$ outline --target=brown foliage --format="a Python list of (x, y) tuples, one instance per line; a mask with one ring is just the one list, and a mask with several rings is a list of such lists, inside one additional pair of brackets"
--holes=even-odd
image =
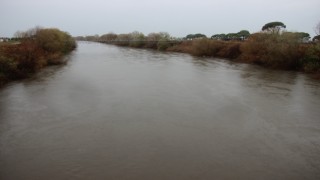
[(240, 57), (240, 60), (244, 62), (251, 63), (255, 63), (259, 64), (261, 62), (259, 62), (263, 55), (267, 53), (267, 47), (265, 41), (265, 39), (268, 34), (254, 34), (250, 36), (250, 37), (246, 42), (241, 45), (240, 50), (242, 53)]
[(107, 33), (109, 34), (105, 34), (100, 37), (100, 40), (103, 41), (112, 41), (116, 40), (117, 36), (116, 34), (112, 33)]
[(183, 41), (182, 43), (174, 45), (174, 46), (168, 48), (167, 51), (178, 52), (184, 53), (188, 53), (191, 54), (192, 50), (192, 41)]
[(308, 44), (302, 43), (300, 38), (293, 33), (274, 34), (260, 33), (252, 34), (248, 40), (242, 42), (238, 41), (225, 41), (205, 39), (201, 39), (190, 41), (185, 41), (167, 49), (171, 51), (189, 53), (196, 56), (211, 56), (231, 59), (235, 59), (241, 62), (252, 63), (274, 68), (293, 70), (303, 70), (307, 72), (315, 72), (320, 73), (320, 44)]
[(290, 69), (300, 69), (300, 60), (304, 55), (305, 49), (303, 44), (301, 44), (298, 38), (292, 34), (281, 34), (283, 35), (275, 34), (258, 33), (251, 36), (248, 40), (241, 45), (241, 49), (242, 55), (241, 53), (240, 59), (245, 62), (260, 64), (271, 67), (275, 68)]
[(217, 40), (205, 39), (196, 39), (198, 40), (189, 41), (185, 41), (181, 43), (169, 48), (168, 50), (171, 51), (189, 53), (196, 56), (209, 56), (226, 58), (233, 59), (237, 58), (240, 54), (240, 42), (226, 42)]
[(69, 52), (76, 47), (75, 41), (71, 37), (70, 35), (57, 29), (38, 29), (34, 30), (30, 30), (22, 34), (31, 34), (23, 38), (19, 44), (13, 44), (1, 45), (0, 52), (0, 85), (7, 81), (26, 77), (44, 67), (48, 65), (61, 63), (61, 56), (65, 53)]
[(196, 56), (216, 56), (217, 53), (223, 48), (223, 44), (216, 41), (204, 38), (205, 39), (198, 39), (193, 41), (192, 46), (192, 54)]
[(219, 52), (217, 52), (217, 56), (219, 57), (232, 59), (236, 59), (241, 54), (240, 47), (241, 43), (239, 42), (225, 42), (223, 47), (221, 48)]

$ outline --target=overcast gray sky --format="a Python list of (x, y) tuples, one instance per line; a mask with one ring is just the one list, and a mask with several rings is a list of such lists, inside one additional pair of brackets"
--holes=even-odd
[(281, 21), (287, 25), (287, 30), (309, 32), (313, 37), (314, 33), (313, 29), (320, 20), (320, 0), (0, 0), (0, 36), (12, 36), (17, 30), (26, 30), (35, 26), (50, 27), (55, 27), (68, 32), (74, 36), (83, 35), (102, 34), (110, 32), (119, 33), (128, 33), (134, 31), (139, 31), (145, 33), (164, 31), (170, 33), (172, 36), (181, 37), (191, 33), (202, 33), (208, 36), (219, 33), (224, 33), (237, 32), (243, 29), (248, 29), (251, 33), (259, 31), (264, 24), (273, 21)]

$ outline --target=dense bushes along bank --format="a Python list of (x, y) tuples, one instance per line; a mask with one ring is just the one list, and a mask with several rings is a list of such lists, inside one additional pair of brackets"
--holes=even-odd
[(49, 65), (59, 64), (62, 63), (62, 56), (70, 52), (76, 48), (76, 42), (69, 34), (58, 29), (51, 28), (49, 29), (36, 28), (23, 32), (18, 32), (17, 35), (19, 41), (14, 43), (4, 43), (0, 44), (0, 87), (7, 82), (13, 80), (24, 78), (36, 72), (42, 68)]
[(252, 35), (245, 41), (223, 41), (207, 39), (201, 39), (190, 41), (186, 41), (169, 48), (168, 51), (183, 52), (198, 56), (208, 56), (225, 58), (235, 60), (241, 62), (251, 63), (273, 68), (289, 70), (297, 70), (320, 75), (320, 43), (302, 43), (300, 38), (293, 33), (286, 32), (288, 33), (277, 34), (257, 33)]
[(210, 39), (205, 37), (197, 38), (192, 40), (171, 38), (168, 33), (151, 33), (146, 36), (138, 32), (134, 32), (132, 33), (119, 35), (111, 33), (101, 36), (77, 37), (81, 40), (97, 41), (122, 46), (126, 46), (138, 48), (149, 48), (168, 51), (188, 53), (197, 56), (204, 56), (225, 58), (241, 62), (256, 64), (272, 68), (290, 70), (302, 71), (316, 74), (320, 79), (320, 42), (305, 42), (304, 37), (301, 33), (287, 32), (280, 33), (262, 32), (252, 34), (244, 40), (223, 40), (220, 38)]

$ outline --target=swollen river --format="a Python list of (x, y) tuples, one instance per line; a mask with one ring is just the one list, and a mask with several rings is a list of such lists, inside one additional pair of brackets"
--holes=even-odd
[(226, 60), (210, 58), (198, 58), (185, 54), (160, 52), (148, 50), (125, 48), (95, 43), (80, 42), (77, 50), (68, 56), (66, 65), (50, 67), (42, 71), (30, 79), (11, 83), (0, 90), (0, 180), (131, 180), (243, 180), (320, 180), (320, 81), (298, 72), (277, 71), (246, 64), (233, 63)]

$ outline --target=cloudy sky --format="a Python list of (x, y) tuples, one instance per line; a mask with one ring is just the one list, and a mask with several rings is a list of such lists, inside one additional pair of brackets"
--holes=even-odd
[(320, 0), (0, 0), (0, 36), (12, 36), (18, 30), (26, 30), (35, 26), (50, 27), (55, 27), (68, 32), (74, 36), (83, 35), (102, 34), (110, 32), (119, 33), (126, 33), (134, 31), (139, 31), (145, 33), (165, 31), (176, 37), (183, 37), (191, 33), (202, 33), (209, 36), (219, 33), (224, 33), (237, 32), (243, 29), (247, 29), (251, 32), (258, 32), (264, 24), (273, 21), (281, 21), (287, 25), (287, 30), (309, 32), (313, 37), (314, 33), (313, 29), (320, 20)]

